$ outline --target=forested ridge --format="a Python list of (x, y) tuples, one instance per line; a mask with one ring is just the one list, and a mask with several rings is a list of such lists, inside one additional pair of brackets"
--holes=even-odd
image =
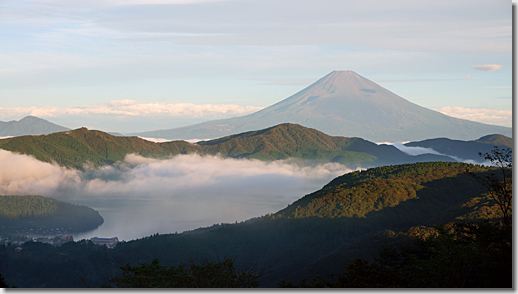
[(415, 156), (408, 155), (389, 145), (378, 145), (360, 138), (350, 138), (329, 136), (316, 130), (293, 124), (283, 124), (263, 130), (250, 132), (192, 144), (184, 141), (176, 141), (160, 143), (153, 143), (137, 137), (118, 137), (99, 131), (82, 128), (70, 131), (37, 136), (22, 136), (0, 140), (0, 148), (5, 150), (33, 156), (39, 160), (47, 162), (55, 162), (62, 166), (71, 167), (82, 170), (87, 162), (96, 166), (110, 164), (123, 160), (126, 155), (132, 153), (146, 157), (163, 158), (180, 154), (219, 155), (223, 157), (242, 158), (265, 160), (274, 160), (292, 158), (320, 163), (325, 162), (336, 162), (351, 166), (367, 166), (429, 161), (456, 161), (451, 158), (443, 156), (430, 154)]
[[(275, 214), (261, 217), (237, 224), (220, 224), (200, 230), (178, 234), (155, 235), (132, 241), (119, 243), (114, 249), (108, 250), (85, 241), (65, 244), (58, 248), (35, 243), (27, 245), (22, 253), (14, 253), (11, 247), (1, 247), (4, 258), (0, 270), (7, 283), (21, 287), (78, 287), (112, 285), (108, 280), (113, 277), (122, 277), (122, 272), (119, 268), (129, 263), (133, 265), (150, 264), (154, 258), (160, 259), (160, 264), (170, 266), (219, 260), (223, 257), (232, 257), (238, 270), (251, 264), (261, 268), (268, 268), (268, 273), (259, 277), (258, 281), (262, 287), (276, 287), (281, 279), (288, 286), (305, 278), (310, 279), (318, 275), (326, 276), (330, 272), (325, 269), (336, 269), (333, 273), (339, 274), (344, 262), (359, 256), (376, 254), (381, 244), (408, 240), (408, 236), (425, 235), (434, 225), (465, 220), (475, 221), (484, 218), (489, 221), (497, 221), (501, 216), (494, 202), (487, 194), (487, 190), (474, 179), (464, 173), (468, 169), (480, 176), (486, 175), (492, 170), (487, 167), (457, 163), (435, 163), (431, 162), (375, 168), (338, 177), (321, 190), (307, 196)], [(308, 215), (294, 215), (297, 209), (308, 208), (309, 200), (325, 198), (326, 194), (336, 208), (346, 202), (349, 210), (339, 209), (339, 215), (328, 214), (325, 210), (310, 210)], [(369, 191), (373, 191), (391, 200), (379, 206), (371, 198)], [(397, 181), (402, 181), (405, 191), (391, 187), (400, 185)], [(355, 205), (355, 203), (371, 202), (375, 205)], [(353, 192), (361, 187), (366, 193)], [(407, 192), (410, 188), (415, 190), (415, 195)], [(391, 180), (382, 186), (376, 183)]]
[[(401, 202), (422, 197), (421, 201), (426, 201), (432, 197), (435, 202), (441, 199), (441, 203), (453, 203), (467, 199), (464, 195), (480, 193), (480, 186), (474, 189), (462, 185), (462, 189), (468, 188), (469, 190), (459, 190), (456, 186), (460, 183), (472, 181), (465, 173), (467, 168), (476, 173), (487, 171), (486, 167), (461, 163), (443, 162), (429, 162), (427, 163), (377, 167), (364, 171), (358, 171), (349, 173), (334, 179), (322, 189), (299, 199), (287, 208), (280, 211), (273, 216), (277, 217), (300, 218), (313, 216), (324, 217), (364, 217), (369, 213), (381, 210), (388, 207), (395, 207)], [(423, 189), (427, 187), (432, 189)]]
[(97, 227), (103, 223), (103, 219), (97, 211), (85, 206), (76, 205), (56, 200), (48, 197), (28, 195), (22, 196), (0, 196), (0, 233), (15, 233), (22, 229), (27, 230), (33, 229), (35, 233), (37, 229), (65, 228), (68, 233), (91, 230)]

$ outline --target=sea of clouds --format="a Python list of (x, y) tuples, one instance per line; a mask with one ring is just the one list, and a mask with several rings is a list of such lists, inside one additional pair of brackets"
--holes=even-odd
[(305, 195), (317, 190), (334, 178), (354, 170), (338, 163), (329, 163), (312, 166), (302, 166), (290, 161), (283, 160), (266, 162), (257, 160), (224, 158), (218, 156), (180, 155), (164, 159), (152, 159), (133, 154), (127, 155), (123, 162), (96, 168), (86, 165), (84, 171), (62, 167), (55, 163), (41, 162), (33, 157), (0, 150), (0, 195), (41, 195), (92, 207), (101, 213), (106, 222), (100, 228), (93, 232), (74, 237), (82, 238), (118, 236), (121, 240), (129, 240), (159, 233), (181, 232), (216, 223), (242, 221), (269, 213), (273, 213), (285, 207)]
[[(144, 195), (165, 197), (173, 195), (175, 191), (190, 189), (208, 192), (215, 187), (233, 190), (237, 187), (250, 190), (259, 189), (264, 190), (267, 182), (272, 189), (277, 185), (295, 187), (303, 183), (317, 183), (324, 179), (330, 179), (353, 170), (337, 163), (329, 163), (312, 166), (300, 166), (295, 163), (283, 160), (267, 162), (257, 160), (224, 158), (218, 156), (180, 155), (165, 159), (152, 159), (133, 154), (128, 154), (122, 162), (97, 168), (86, 165), (84, 172), (60, 166), (55, 163), (48, 163), (40, 161), (31, 156), (14, 153), (0, 149), (0, 195), (19, 195), (34, 194), (54, 197), (60, 199), (73, 198), (77, 196), (86, 196), (119, 195), (127, 197), (140, 197)], [(247, 191), (240, 190), (241, 195)]]

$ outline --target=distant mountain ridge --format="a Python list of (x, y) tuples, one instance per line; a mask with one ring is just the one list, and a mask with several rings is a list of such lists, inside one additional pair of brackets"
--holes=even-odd
[(474, 160), (478, 162), (482, 162), (484, 161), (483, 157), (479, 156), (479, 152), (483, 154), (485, 153), (489, 153), (495, 146), (501, 149), (513, 148), (513, 139), (502, 135), (494, 134), (490, 135), (484, 136), (476, 140), (466, 141), (447, 139), (449, 138), (441, 138), (429, 139), (417, 142), (410, 142), (403, 145), (409, 147), (420, 147), (429, 148), (443, 154), (464, 160)]
[(54, 161), (61, 165), (81, 169), (85, 163), (89, 162), (97, 166), (113, 163), (117, 161), (122, 161), (127, 154), (134, 153), (147, 157), (161, 158), (181, 154), (196, 153), (202, 155), (219, 155), (223, 157), (269, 160), (285, 159), (292, 158), (320, 163), (331, 162), (337, 162), (352, 167), (365, 167), (416, 162), (433, 161), (456, 161), (449, 157), (432, 154), (425, 154), (417, 156), (411, 156), (390, 145), (378, 145), (360, 138), (333, 137), (316, 130), (293, 124), (282, 124), (267, 129), (239, 134), (208, 141), (204, 141), (193, 144), (183, 141), (177, 141), (158, 143), (147, 141), (137, 137), (118, 137), (99, 131), (84, 128), (41, 136), (24, 136), (0, 140), (0, 148), (6, 150), (35, 156), (39, 160), (49, 162)]
[(39, 135), (65, 131), (70, 130), (69, 128), (63, 127), (55, 124), (43, 119), (37, 117), (31, 116), (27, 116), (17, 121), (12, 121), (6, 122), (0, 121), (0, 136), (11, 136), (34, 135)]
[(360, 137), (373, 142), (397, 142), (423, 140), (428, 138), (445, 137), (454, 139), (469, 140), (490, 134), (500, 134), (511, 136), (511, 128), (490, 125), (451, 117), (412, 103), (352, 71), (334, 71), (301, 91), (281, 101), (262, 110), (245, 116), (211, 121), (186, 127), (138, 133), (139, 136), (170, 139), (199, 139), (219, 137), (237, 133), (260, 129), (283, 123), (293, 123), (316, 129), (333, 136)]

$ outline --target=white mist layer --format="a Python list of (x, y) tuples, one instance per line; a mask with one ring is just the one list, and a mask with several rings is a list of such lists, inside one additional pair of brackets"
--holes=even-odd
[(405, 146), (404, 143), (394, 143), (393, 146), (397, 148), (401, 151), (410, 155), (414, 156), (424, 154), (432, 154), (450, 156), (448, 155), (442, 154), (430, 148), (420, 147), (415, 147)]
[(486, 166), (490, 166), (492, 165), (490, 161), (479, 162), (471, 159), (464, 159), (454, 156), (437, 152), (437, 151), (430, 148), (420, 147), (412, 147), (403, 145), (407, 142), (403, 142), (401, 143), (382, 143), (384, 144), (388, 144), (392, 145), (397, 148), (401, 151), (409, 155), (416, 156), (416, 155), (427, 154), (433, 154), (447, 156), (452, 158), (460, 162), (471, 164), (477, 164)]
[(216, 156), (180, 155), (165, 159), (151, 159), (132, 154), (126, 156), (124, 161), (113, 166), (104, 166), (97, 169), (89, 168), (84, 172), (61, 167), (56, 164), (44, 163), (30, 156), (22, 155), (0, 149), (0, 195), (41, 195), (92, 207), (100, 212), (106, 222), (100, 228), (90, 233), (75, 235), (75, 238), (107, 237), (116, 236), (123, 240), (129, 240), (159, 233), (181, 232), (216, 223), (241, 221), (254, 217), (275, 212), (307, 194), (317, 190), (334, 178), (353, 170), (337, 163), (331, 163), (301, 167), (288, 161), (277, 161), (267, 162), (256, 160), (223, 158)]
[(144, 140), (152, 142), (157, 143), (169, 142), (173, 140), (170, 140), (162, 138), (157, 138), (145, 137), (137, 136), (140, 138)]

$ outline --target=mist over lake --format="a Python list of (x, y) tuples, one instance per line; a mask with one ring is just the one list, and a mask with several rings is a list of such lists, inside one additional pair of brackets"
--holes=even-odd
[(354, 170), (338, 163), (329, 163), (310, 166), (300, 166), (293, 162), (283, 160), (266, 162), (257, 160), (224, 158), (216, 156), (180, 155), (165, 159), (151, 159), (132, 154), (126, 156), (123, 162), (99, 168), (87, 167), (84, 172), (39, 161), (30, 156), (0, 150), (1, 162), (0, 170), (6, 171), (17, 165), (16, 172), (2, 172), (0, 179), (0, 193), (4, 195), (42, 195), (77, 204), (88, 206), (98, 211), (104, 219), (104, 224), (94, 231), (74, 235), (75, 240), (94, 237), (117, 237), (121, 240), (130, 240), (144, 237), (157, 233), (163, 234), (181, 232), (220, 223), (235, 223), (277, 211), (305, 195), (319, 189), (335, 177)]

